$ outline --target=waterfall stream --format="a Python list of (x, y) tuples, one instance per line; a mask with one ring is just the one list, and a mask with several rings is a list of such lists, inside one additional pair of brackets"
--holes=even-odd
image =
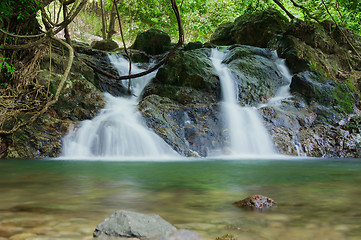
[[(136, 159), (157, 160), (176, 158), (181, 157), (164, 140), (147, 127), (137, 107), (141, 93), (150, 80), (155, 77), (156, 71), (141, 78), (133, 79), (131, 86), (134, 96), (120, 97), (115, 97), (105, 93), (106, 106), (94, 119), (83, 121), (78, 127), (70, 131), (64, 140), (62, 159), (81, 159), (132, 160)], [(227, 138), (227, 147), (221, 151), (231, 157), (253, 156), (260, 157), (274, 156), (276, 152), (273, 143), (260, 115), (255, 107), (241, 107), (238, 102), (238, 89), (236, 80), (227, 66), (222, 63), (227, 53), (213, 49), (210, 58), (220, 79), (223, 97), (221, 115)], [(289, 87), (292, 77), (282, 59), (278, 58), (275, 53), (275, 63), (280, 72), (286, 80), (286, 85), (280, 87), (275, 96), (266, 103), (257, 107), (274, 106), (280, 104), (282, 100), (290, 97)], [(108, 56), (112, 65), (117, 69), (120, 75), (128, 75), (129, 62), (122, 57), (109, 54)], [(131, 72), (136, 73), (143, 71), (133, 64)], [(127, 87), (129, 82), (124, 81), (122, 86)], [(188, 116), (188, 124), (192, 124)]]
[(213, 64), (220, 78), (223, 98), (222, 107), (222, 115), (225, 126), (228, 130), (229, 140), (229, 150), (232, 155), (247, 155), (251, 154), (262, 155), (271, 155), (275, 154), (273, 143), (255, 107), (241, 107), (238, 103), (238, 92), (236, 82), (231, 73), (228, 67), (224, 64), (222, 62), (227, 53), (219, 51), (216, 49), (212, 49), (211, 58)]
[[(144, 124), (141, 114), (137, 111), (138, 97), (115, 97), (107, 94), (105, 95), (107, 102), (106, 106), (95, 119), (83, 121), (78, 129), (72, 130), (64, 139), (64, 144), (62, 157), (66, 159), (119, 159), (126, 158), (127, 160), (135, 158), (160, 159), (168, 159), (179, 155), (170, 147), (157, 135)], [(141, 78), (133, 79), (132, 84), (132, 88), (134, 95), (139, 96), (150, 80), (157, 74), (154, 72)], [(116, 67), (120, 75), (128, 75), (129, 63), (125, 58), (109, 55), (110, 62)], [(136, 73), (143, 71), (133, 64), (131, 72)], [(122, 84), (127, 87), (127, 80)]]

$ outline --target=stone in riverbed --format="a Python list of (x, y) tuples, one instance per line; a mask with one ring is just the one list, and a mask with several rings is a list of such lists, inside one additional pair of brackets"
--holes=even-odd
[(97, 226), (93, 233), (93, 237), (99, 239), (106, 239), (109, 237), (118, 238), (147, 238), (160, 237), (168, 235), (173, 233), (177, 230), (174, 226), (167, 222), (158, 215), (154, 214), (144, 214), (133, 212), (121, 210), (114, 213)]
[(244, 199), (233, 203), (235, 205), (242, 208), (255, 209), (261, 210), (266, 209), (271, 207), (276, 206), (276, 202), (270, 198), (267, 197), (262, 195), (253, 195)]

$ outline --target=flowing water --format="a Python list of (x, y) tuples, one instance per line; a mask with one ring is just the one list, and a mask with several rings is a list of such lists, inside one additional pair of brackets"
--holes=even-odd
[[(146, 213), (156, 213), (177, 227), (195, 231), (206, 240), (213, 240), (228, 233), (233, 235), (239, 240), (354, 240), (361, 239), (361, 174), (361, 160), (332, 159), (290, 159), (286, 160), (199, 161), (157, 162), (138, 162), (64, 161), (4, 160), (0, 161), (0, 239), (57, 240), (80, 240), (91, 239), (94, 228), (114, 211), (122, 209)], [(268, 211), (258, 212), (243, 210), (231, 204), (252, 194), (262, 194), (272, 198), (278, 203), (278, 207)]]
[(273, 52), (274, 56), (274, 61), (278, 69), (283, 77), (286, 81), (286, 84), (280, 87), (276, 93), (274, 97), (272, 97), (266, 104), (262, 104), (258, 107), (271, 106), (279, 106), (282, 102), (282, 101), (291, 97), (292, 96), (290, 92), (290, 87), (292, 80), (292, 75), (289, 70), (285, 63), (285, 59), (283, 59), (279, 58), (276, 51)]
[(229, 149), (232, 154), (237, 155), (251, 154), (261, 156), (266, 156), (275, 154), (273, 143), (255, 107), (241, 107), (238, 103), (238, 90), (236, 82), (229, 69), (226, 65), (222, 63), (222, 62), (227, 53), (219, 51), (216, 49), (212, 49), (211, 60), (219, 76), (221, 84), (223, 100), (222, 105), (223, 112), (222, 116), (225, 123), (225, 126), (228, 130), (230, 144)]
[[(65, 137), (62, 157), (65, 159), (90, 159), (101, 156), (104, 159), (121, 159), (125, 157), (129, 160), (131, 158), (135, 159), (147, 156), (147, 158), (161, 158), (168, 159), (177, 155), (162, 139), (146, 126), (142, 119), (141, 114), (137, 111), (138, 97), (150, 80), (157, 74), (155, 72), (144, 77), (139, 78), (132, 80), (132, 91), (135, 96), (129, 97), (114, 97), (106, 93), (106, 106), (97, 117), (91, 120), (86, 120), (81, 123), (79, 128), (72, 131)], [(109, 55), (110, 62), (118, 69), (120, 75), (124, 75), (128, 74), (129, 62), (120, 56)], [(133, 64), (132, 68), (133, 74), (143, 71)], [(128, 85), (126, 80), (124, 86)]]

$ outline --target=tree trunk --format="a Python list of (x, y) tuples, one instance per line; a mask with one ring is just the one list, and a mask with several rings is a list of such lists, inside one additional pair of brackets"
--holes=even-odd
[(103, 0), (100, 0), (101, 8), (102, 24), (102, 36), (105, 41), (106, 38), (106, 24), (105, 15), (105, 11), (104, 7)]
[(112, 10), (110, 16), (109, 28), (108, 32), (107, 39), (111, 39), (114, 34), (116, 33), (115, 30), (116, 11), (116, 3), (115, 5), (113, 1), (113, 3)]

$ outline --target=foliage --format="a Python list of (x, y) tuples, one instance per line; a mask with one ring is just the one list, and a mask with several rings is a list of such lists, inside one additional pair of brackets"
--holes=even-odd
[(35, 0), (10, 0), (6, 1), (1, 1), (0, 4), (0, 20), (2, 23), (3, 19), (11, 17), (16, 16), (17, 19), (19, 19), (23, 20), (30, 16), (36, 14), (38, 2)]

